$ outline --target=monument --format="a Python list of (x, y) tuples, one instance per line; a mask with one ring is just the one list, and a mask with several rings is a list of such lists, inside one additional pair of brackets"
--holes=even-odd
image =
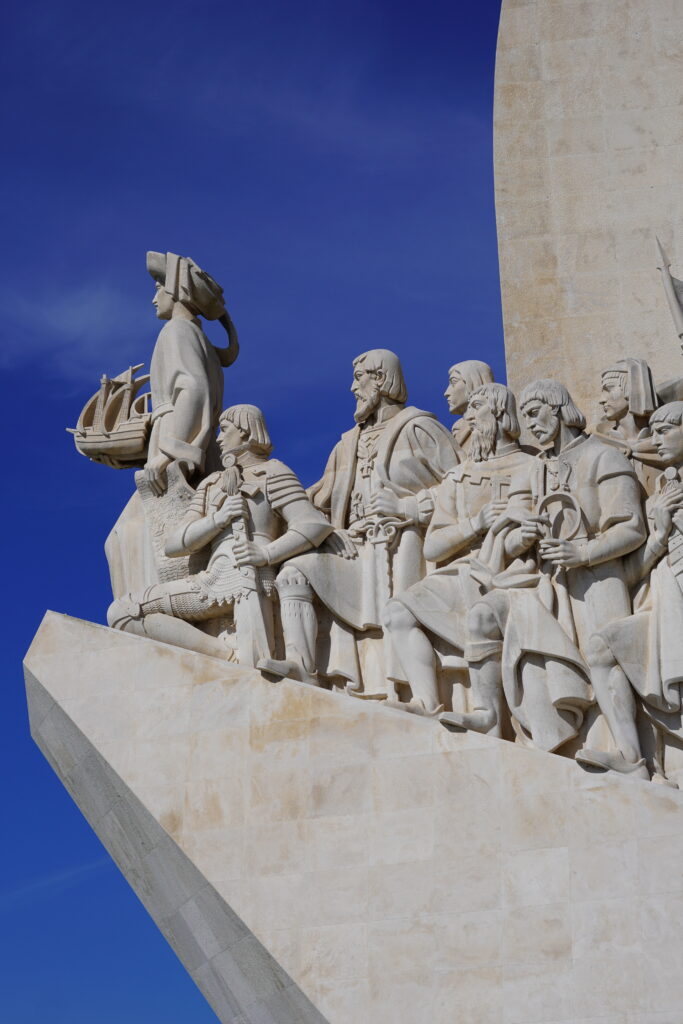
[[(655, 75), (672, 61), (671, 29), (683, 24), (669, 3), (566, 1), (503, 2), (496, 86), (496, 189), (509, 384), (495, 383), (489, 367), (462, 352), (444, 375), (453, 430), (409, 401), (399, 356), (381, 348), (358, 354), (349, 368), (356, 411), (312, 488), (277, 457), (263, 414), (249, 399), (223, 407), (223, 372), (239, 355), (237, 335), (218, 283), (188, 257), (148, 252), (160, 332), (146, 378), (141, 364), (103, 381), (80, 415), (73, 439), (83, 455), (116, 468), (135, 468), (135, 491), (106, 542), (113, 591), (107, 627), (48, 612), (25, 659), (32, 735), (222, 1021), (339, 1024), (555, 1024), (674, 1022), (683, 1004), (683, 870), (683, 407), (678, 329), (683, 321), (676, 270), (683, 225), (652, 175), (667, 162), (683, 117), (675, 107), (647, 134), (637, 160), (622, 156), (658, 91), (642, 67), (651, 58)], [(201, 327), (202, 316), (226, 327), (228, 348), (215, 349)], [(581, 178), (591, 179), (591, 202), (581, 193)]]

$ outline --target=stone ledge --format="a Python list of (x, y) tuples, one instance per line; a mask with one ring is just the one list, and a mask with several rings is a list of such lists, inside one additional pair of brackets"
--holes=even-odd
[(272, 685), (256, 672), (48, 612), (26, 657), (27, 692), (33, 737), (223, 1022), (423, 1024), (534, 1024), (607, 1018), (625, 1024), (642, 1024), (679, 1011), (683, 993), (683, 794), (644, 783), (585, 774), (571, 761), (490, 738), (447, 732), (438, 723), (287, 680)]

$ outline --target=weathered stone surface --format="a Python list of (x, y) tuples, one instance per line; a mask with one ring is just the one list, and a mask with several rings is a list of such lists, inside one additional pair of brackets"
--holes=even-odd
[(683, 6), (674, 0), (503, 0), (497, 53), (494, 121), (495, 183), (505, 340), (509, 382), (515, 391), (534, 378), (551, 377), (564, 381), (589, 420), (598, 418), (597, 398), (600, 370), (626, 355), (647, 358), (659, 383), (679, 375), (679, 346), (660, 278), (655, 238), (659, 235), (677, 277), (683, 269), (683, 107), (680, 103), (681, 49)]
[(473, 733), (453, 734), (431, 720), (286, 680), (274, 685), (254, 671), (49, 612), (26, 658), (31, 728), (39, 745), (223, 1021), (276, 1023), (322, 1021), (337, 1024), (530, 1024), (675, 1020), (683, 999), (683, 793), (643, 782), (586, 774), (574, 762)]

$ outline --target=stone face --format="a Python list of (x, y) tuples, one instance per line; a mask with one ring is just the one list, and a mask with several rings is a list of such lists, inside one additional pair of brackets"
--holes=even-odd
[(627, 355), (648, 359), (658, 383), (680, 375), (679, 346), (659, 274), (658, 235), (679, 279), (683, 268), (683, 108), (680, 104), (680, 49), (683, 36), (683, 7), (675, 0), (503, 0), (497, 53), (494, 119), (495, 184), (505, 341), (509, 381), (514, 390), (541, 376), (564, 381), (589, 420), (596, 420), (600, 370)]
[(681, 954), (683, 943), (683, 793), (647, 783), (584, 773), (575, 763), (486, 736), (450, 733), (436, 722), (288, 680), (273, 685), (254, 671), (49, 612), (25, 660), (31, 733), (222, 1021), (405, 1024), (530, 1024), (675, 1020), (683, 998)]

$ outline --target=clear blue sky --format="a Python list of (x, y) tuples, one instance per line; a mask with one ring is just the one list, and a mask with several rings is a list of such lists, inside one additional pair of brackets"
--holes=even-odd
[(318, 477), (334, 440), (351, 425), (350, 359), (370, 347), (392, 347), (403, 359), (411, 402), (449, 419), (443, 395), (448, 365), (465, 357), (487, 358), (502, 378), (503, 358), (492, 178), (492, 96), (499, 1), (293, 0), (92, 4), (25, 0), (5, 10), (2, 46), (2, 343), (5, 496), (3, 510), (5, 688), (2, 705), (3, 842), (0, 851), (0, 924), (4, 937), (0, 1019), (11, 1024), (167, 1024), (212, 1021), (212, 1014), (42, 757), (28, 735), (20, 662), (46, 607), (102, 622), (109, 597), (103, 540), (134, 485), (131, 474), (94, 465), (77, 455), (67, 433), (103, 371), (112, 374), (150, 357), (158, 326), (151, 304), (153, 286), (145, 270), (146, 249), (189, 254), (222, 283), (243, 344), (239, 360), (226, 374), (225, 402), (255, 402), (265, 410), (278, 455), (309, 483)]

